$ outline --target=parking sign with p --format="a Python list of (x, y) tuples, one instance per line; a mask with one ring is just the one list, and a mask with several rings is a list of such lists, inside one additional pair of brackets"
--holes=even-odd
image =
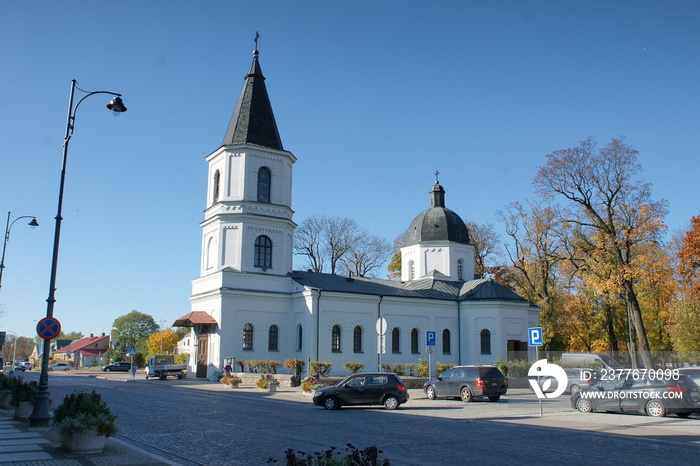
[(542, 327), (535, 327), (533, 328), (529, 328), (528, 331), (529, 346), (543, 346), (543, 342)]

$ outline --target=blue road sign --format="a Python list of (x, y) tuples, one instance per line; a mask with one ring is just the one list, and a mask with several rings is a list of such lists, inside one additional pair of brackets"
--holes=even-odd
[(533, 328), (529, 328), (528, 330), (529, 346), (543, 346), (543, 336), (541, 327), (535, 327)]
[(436, 342), (436, 332), (434, 331), (427, 331), (426, 334), (426, 345), (429, 346), (435, 346)]
[(128, 350), (127, 355), (130, 356), (135, 356), (137, 354), (137, 350), (134, 348), (132, 348)]

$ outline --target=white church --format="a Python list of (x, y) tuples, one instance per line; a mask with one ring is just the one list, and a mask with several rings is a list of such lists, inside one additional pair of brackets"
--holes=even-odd
[[(259, 63), (258, 51), (254, 50), (253, 61), (220, 148), (205, 158), (208, 164), (207, 199), (202, 231), (200, 276), (192, 281), (191, 312), (172, 325), (192, 327), (191, 374), (208, 378), (230, 358), (241, 360), (283, 360), (292, 358), (333, 363), (332, 375), (344, 375), (343, 362), (365, 363), (365, 370), (376, 370), (380, 364), (416, 363), (431, 351), (432, 363), (467, 364), (493, 364), (497, 359), (506, 360), (516, 351), (527, 351), (527, 328), (537, 326), (539, 308), (492, 279), (474, 277), (474, 250), (465, 224), (456, 213), (445, 207), (445, 191), (437, 181), (429, 192), (430, 208), (422, 212), (409, 224), (403, 249), (401, 281), (355, 277), (293, 270), (293, 239), (295, 227), (292, 205), (293, 167), (297, 157), (283, 148)], [(376, 323), (382, 319), (387, 323), (382, 352)], [(434, 345), (427, 346), (427, 338), (434, 336)]]

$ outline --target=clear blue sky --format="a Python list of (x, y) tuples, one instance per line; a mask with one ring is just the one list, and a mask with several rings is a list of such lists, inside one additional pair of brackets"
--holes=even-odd
[(32, 231), (20, 220), (12, 229), (0, 295), (0, 328), (33, 337), (36, 322), (45, 315), (63, 139), (71, 78), (83, 89), (122, 92), (129, 112), (115, 119), (106, 108), (108, 96), (91, 96), (79, 109), (68, 162), (55, 314), (67, 332), (108, 333), (115, 318), (136, 309), (168, 324), (189, 311), (190, 281), (198, 275), (207, 168), (204, 157), (219, 147), (251, 61), (255, 31), (261, 31), (260, 60), (284, 146), (295, 154), (293, 205), (297, 222), (312, 214), (349, 216), (372, 233), (394, 240), (429, 203), (428, 192), (439, 169), (448, 208), (478, 223), (496, 223), (495, 212), (513, 201), (533, 197), (532, 178), (547, 154), (591, 136), (603, 144), (620, 135), (639, 151), (645, 180), (654, 184), (653, 196), (669, 200), (668, 228), (683, 228), (698, 212), (700, 73), (700, 4), (696, 1), (567, 1), (430, 1), (339, 2), (239, 1), (0, 2), (0, 218), (34, 214), (42, 226)]

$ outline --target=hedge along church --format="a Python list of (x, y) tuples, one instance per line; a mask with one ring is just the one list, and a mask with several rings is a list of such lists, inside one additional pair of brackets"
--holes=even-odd
[(207, 377), (224, 365), (224, 359), (283, 361), (292, 358), (333, 363), (332, 374), (344, 374), (343, 362), (365, 363), (365, 370), (375, 370), (379, 365), (377, 322), (380, 317), (388, 322), (382, 364), (413, 363), (427, 356), (426, 337), (429, 331), (436, 335), (432, 361), (454, 364), (492, 364), (498, 359), (507, 360), (511, 351), (527, 351), (527, 328), (537, 324), (539, 308), (490, 278), (474, 278), (474, 251), (466, 226), (456, 213), (445, 207), (445, 190), (437, 181), (429, 192), (430, 207), (419, 214), (409, 225), (403, 249), (401, 281), (344, 276), (293, 270), (293, 239), (295, 227), (292, 205), (293, 166), (297, 157), (283, 148), (259, 61), (257, 49), (220, 148), (205, 158), (208, 164), (207, 199), (203, 222), (200, 277), (192, 281), (191, 313), (177, 320), (173, 325), (192, 327), (195, 343), (189, 369), (198, 377)]

